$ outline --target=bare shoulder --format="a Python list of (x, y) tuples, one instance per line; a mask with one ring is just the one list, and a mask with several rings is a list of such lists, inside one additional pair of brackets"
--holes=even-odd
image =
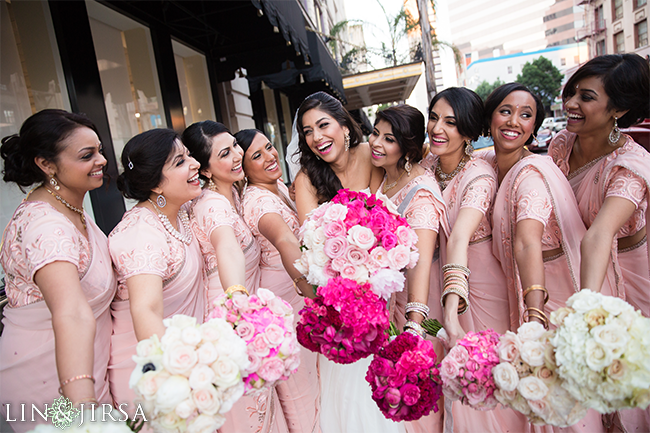
[(295, 179), (293, 184), (295, 187), (295, 191), (304, 190), (315, 192), (316, 190), (311, 181), (307, 173), (302, 170), (300, 170)]

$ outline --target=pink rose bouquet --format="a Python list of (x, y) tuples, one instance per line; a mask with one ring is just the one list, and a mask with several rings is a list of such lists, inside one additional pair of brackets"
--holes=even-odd
[(372, 291), (369, 284), (360, 284), (353, 280), (340, 277), (331, 278), (325, 286), (318, 287), (316, 299), (305, 299), (306, 306), (300, 311), (301, 318), (297, 326), (298, 341), (309, 350), (320, 353), (336, 363), (348, 364), (377, 352), (385, 343), (387, 336), (386, 331), (390, 325), (385, 301)]
[(497, 349), (500, 362), (492, 371), (498, 389), (494, 394), (500, 403), (526, 415), (530, 422), (537, 425), (551, 425), (559, 427), (567, 427), (576, 423), (586, 415), (586, 410), (562, 385), (564, 381), (559, 377), (553, 349), (549, 341), (555, 331), (546, 331), (542, 325), (536, 322), (528, 322), (520, 326), (516, 334), (508, 331), (501, 338)]
[(442, 394), (439, 372), (436, 363), (437, 358), (431, 342), (420, 338), (408, 333), (402, 333), (384, 347), (376, 354), (367, 371), (366, 380), (370, 385), (372, 390), (372, 397), (386, 418), (396, 421), (413, 421), (429, 414), (431, 410), (438, 412), (437, 402)]
[(329, 202), (323, 204), (313, 211), (302, 227), (300, 234), (304, 252), (294, 266), (307, 277), (308, 282), (317, 286), (325, 286), (330, 279), (338, 276), (353, 280), (360, 284), (370, 283), (373, 291), (379, 296), (387, 300), (391, 294), (402, 290), (405, 280), (402, 270), (411, 268), (417, 263), (418, 255), (416, 246), (417, 236), (405, 220), (394, 210), (391, 202), (384, 196), (378, 196), (343, 189)]
[(225, 423), (224, 415), (244, 393), (243, 378), (250, 364), (246, 351), (246, 344), (224, 319), (214, 318), (198, 325), (195, 317), (177, 315), (162, 321), (167, 329), (160, 340), (156, 334), (138, 343), (133, 359), (137, 364), (130, 378), (129, 385), (136, 393), (136, 403), (140, 403), (154, 431), (215, 431)]
[(443, 391), (446, 397), (452, 400), (458, 400), (476, 410), (491, 410), (496, 407), (497, 401), (494, 395), (496, 388), (491, 369), (499, 363), (499, 359), (496, 348), (499, 342), (499, 334), (491, 329), (485, 331), (475, 332), (468, 332), (464, 338), (458, 341), (442, 361), (440, 367), (440, 373), (443, 385)]
[(247, 352), (250, 363), (243, 380), (245, 385), (246, 394), (254, 393), (262, 389), (274, 386), (278, 381), (288, 379), (289, 375), (296, 371), (300, 362), (299, 347), (293, 327), (294, 314), (291, 305), (277, 296), (269, 290), (260, 287), (255, 295), (247, 296), (236, 292), (231, 295), (220, 295), (214, 302), (214, 308), (207, 318), (214, 317), (224, 319), (233, 327), (238, 336), (244, 340), (247, 346)]

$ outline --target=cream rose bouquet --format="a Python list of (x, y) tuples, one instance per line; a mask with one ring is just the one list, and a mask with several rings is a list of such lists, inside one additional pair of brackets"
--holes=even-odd
[(163, 321), (167, 329), (162, 338), (158, 339), (157, 334), (138, 343), (134, 359), (136, 366), (130, 378), (129, 386), (133, 389), (152, 427), (155, 432), (213, 432), (225, 423), (224, 415), (244, 393), (243, 377), (250, 365), (244, 340), (237, 335), (230, 324), (223, 319), (213, 318), (198, 326), (195, 318), (183, 315), (176, 315)]
[(555, 334), (550, 340), (555, 349), (555, 356), (560, 376), (564, 381), (563, 387), (586, 407), (594, 409), (601, 413), (607, 413), (626, 408), (647, 408), (650, 402), (650, 320), (623, 300), (584, 289), (568, 299), (566, 308), (561, 308), (551, 314), (551, 322), (557, 326)]
[(536, 322), (528, 322), (519, 327), (516, 334), (510, 331), (501, 336), (497, 350), (500, 362), (491, 370), (498, 388), (494, 395), (500, 403), (526, 415), (530, 422), (537, 425), (549, 425), (565, 427), (575, 424), (586, 415), (586, 409), (562, 386), (563, 380), (559, 377), (554, 357), (553, 348), (549, 341), (554, 331), (546, 331), (542, 325)]

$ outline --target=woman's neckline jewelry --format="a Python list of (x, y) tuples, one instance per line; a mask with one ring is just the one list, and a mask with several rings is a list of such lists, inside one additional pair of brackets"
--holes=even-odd
[(463, 156), (457, 166), (452, 172), (448, 174), (443, 172), (441, 168), (441, 164), (439, 160), (435, 169), (435, 173), (438, 179), (438, 182), (441, 190), (444, 190), (450, 181), (464, 168), (466, 164), (470, 159), (464, 156)]
[(384, 183), (384, 187), (383, 185), (382, 190), (383, 194), (385, 194), (396, 186), (399, 181), (404, 175), (406, 172), (406, 170), (403, 170), (402, 174), (393, 182), (387, 185), (385, 183), (387, 179), (387, 174), (385, 174), (384, 179), (385, 177)]
[(186, 211), (182, 209), (178, 212), (181, 221), (184, 228), (185, 234), (181, 234), (178, 230), (175, 229), (165, 214), (161, 212), (157, 205), (150, 199), (148, 200), (154, 208), (156, 210), (157, 214), (163, 225), (170, 235), (187, 245), (191, 243), (192, 239), (192, 235), (190, 226), (189, 222), (189, 218)]
[(81, 222), (85, 231), (87, 228), (86, 221), (84, 212), (83, 207), (81, 209), (74, 206), (69, 203), (62, 197), (53, 191), (46, 187), (43, 188), (52, 195), (56, 199), (63, 204), (69, 209), (80, 215)]

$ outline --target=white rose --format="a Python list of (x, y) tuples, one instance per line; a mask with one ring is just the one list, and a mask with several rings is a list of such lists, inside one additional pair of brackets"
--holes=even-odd
[(606, 350), (611, 351), (618, 349), (624, 348), (629, 340), (629, 335), (626, 329), (615, 323), (611, 323), (609, 324), (595, 327), (590, 331), (595, 341)]
[(175, 410), (176, 414), (181, 418), (186, 419), (193, 415), (196, 409), (196, 406), (191, 398), (185, 400), (178, 405)]
[(156, 433), (175, 433), (181, 430), (184, 426), (185, 420), (181, 418), (173, 411), (172, 411), (160, 416), (156, 417), (151, 420), (151, 426)]
[(143, 340), (139, 341), (136, 347), (136, 352), (137, 356), (142, 358), (146, 358), (157, 355), (162, 355), (162, 351), (160, 348), (160, 344), (157, 336), (155, 335), (150, 338)]
[(211, 415), (217, 414), (221, 405), (221, 398), (214, 386), (210, 385), (192, 390), (192, 399), (200, 413)]
[(575, 310), (580, 313), (584, 313), (601, 306), (603, 296), (588, 289), (584, 289), (579, 292), (573, 295), (567, 300), (567, 306), (571, 307)]
[(206, 365), (197, 365), (191, 372), (189, 378), (189, 382), (192, 389), (195, 389), (211, 385), (212, 381), (215, 376), (215, 372), (211, 368)]
[(531, 366), (534, 367), (540, 366), (544, 364), (545, 346), (541, 343), (537, 341), (526, 341), (521, 345), (520, 354), (522, 360)]
[(533, 322), (527, 322), (521, 325), (517, 330), (517, 334), (521, 342), (530, 341), (535, 341), (541, 338), (546, 331), (543, 325), (537, 322), (531, 321)]
[(528, 400), (528, 404), (534, 413), (543, 419), (548, 419), (552, 411), (551, 407), (545, 399), (539, 400)]
[(323, 272), (323, 268), (314, 265), (309, 267), (309, 272), (307, 278), (308, 282), (315, 285), (320, 286), (326, 286), (329, 279)]
[(188, 377), (192, 369), (196, 364), (198, 360), (198, 356), (196, 351), (193, 347), (180, 343), (176, 343), (166, 350), (163, 355), (163, 364), (168, 371), (172, 374), (180, 374)]
[(323, 216), (324, 222), (327, 223), (334, 221), (340, 220), (344, 220), (347, 215), (348, 210), (346, 206), (341, 204), (335, 203), (331, 203), (327, 208)]
[(371, 229), (359, 225), (355, 225), (348, 230), (347, 240), (350, 244), (355, 245), (364, 250), (368, 250), (376, 244), (376, 239)]
[(568, 315), (574, 312), (574, 310), (570, 308), (562, 307), (557, 310), (552, 312), (551, 311), (550, 318), (551, 323), (557, 326), (561, 326)]
[(194, 317), (185, 315), (177, 314), (168, 319), (164, 319), (163, 322), (166, 326), (173, 326), (178, 328), (182, 330), (187, 327), (193, 327), (197, 325), (197, 319)]
[(241, 379), (239, 366), (232, 360), (226, 357), (220, 357), (216, 362), (211, 365), (211, 367), (216, 374), (213, 380), (213, 383), (220, 387), (227, 388), (237, 384)]
[(187, 428), (187, 433), (210, 433), (214, 432), (222, 426), (225, 422), (225, 418), (219, 415), (210, 416), (201, 414), (197, 417), (191, 422), (189, 424)]
[(168, 372), (164, 371), (149, 371), (142, 375), (141, 379), (137, 383), (135, 389), (139, 395), (143, 398), (147, 400), (153, 399), (161, 384), (165, 382), (170, 376)]
[(548, 392), (548, 388), (541, 380), (536, 377), (532, 376), (528, 376), (520, 380), (517, 386), (517, 389), (521, 395), (523, 397), (528, 400), (540, 400), (544, 398)]
[(198, 361), (199, 363), (209, 365), (213, 363), (218, 357), (218, 353), (214, 344), (210, 342), (205, 342), (197, 349)]
[(330, 259), (323, 250), (319, 250), (314, 252), (313, 256), (313, 260), (314, 264), (320, 267), (324, 267)]
[(322, 246), (325, 242), (326, 238), (323, 227), (318, 227), (313, 233), (313, 244), (318, 245)]
[(275, 294), (270, 290), (263, 288), (258, 288), (256, 294), (265, 304), (272, 300), (276, 298)]
[(304, 275), (308, 272), (308, 267), (304, 262), (303, 260), (304, 254), (303, 254), (300, 259), (296, 260), (293, 264), (297, 271)]
[(595, 372), (600, 372), (611, 363), (613, 357), (610, 351), (605, 349), (595, 341), (590, 339), (586, 341), (585, 347), (586, 357), (586, 361), (589, 368)]
[(517, 387), (519, 380), (518, 374), (514, 366), (506, 362), (502, 362), (496, 366), (492, 369), (492, 373), (494, 377), (495, 384), (503, 391), (507, 392), (514, 391)]
[(188, 345), (196, 347), (200, 343), (202, 338), (200, 328), (192, 326), (194, 327), (186, 327), (182, 329), (181, 334), (181, 338), (182, 342)]
[(202, 337), (205, 341), (212, 342), (219, 341), (227, 335), (234, 332), (231, 326), (223, 319), (218, 319), (214, 318), (202, 324), (199, 329), (200, 329)]
[(509, 405), (515, 410), (525, 415), (526, 416), (528, 416), (532, 411), (529, 406), (526, 399), (520, 395), (515, 398), (516, 399), (510, 401)]
[(598, 394), (611, 405), (615, 406), (619, 406), (622, 402), (616, 402), (619, 400), (623, 400), (626, 396), (625, 390), (621, 383), (616, 383), (609, 381), (603, 381), (598, 387)]
[(160, 346), (162, 351), (165, 352), (171, 346), (181, 341), (182, 332), (180, 328), (174, 326), (170, 326), (166, 329), (165, 333), (160, 340)]
[(175, 410), (175, 407), (190, 396), (191, 391), (188, 379), (179, 375), (173, 375), (161, 384), (156, 394), (156, 410), (159, 412), (169, 412)]
[(602, 308), (611, 314), (616, 316), (624, 312), (634, 312), (634, 308), (631, 305), (619, 298), (613, 297), (607, 297), (606, 302), (602, 302)]
[(302, 239), (302, 244), (310, 250), (313, 249), (314, 245), (314, 241), (313, 239), (314, 235), (314, 231), (312, 230), (308, 230), (304, 232)]

